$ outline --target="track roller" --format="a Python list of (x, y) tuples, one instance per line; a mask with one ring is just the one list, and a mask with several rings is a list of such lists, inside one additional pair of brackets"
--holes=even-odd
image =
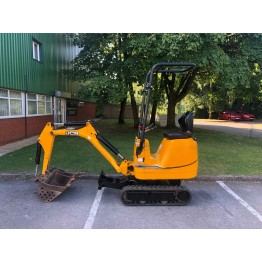
[(153, 185), (149, 186), (137, 185), (128, 186), (122, 188), (121, 194), (121, 198), (124, 204), (127, 205), (161, 205), (184, 206), (190, 203), (191, 199), (191, 194), (187, 188), (183, 186), (171, 186)]

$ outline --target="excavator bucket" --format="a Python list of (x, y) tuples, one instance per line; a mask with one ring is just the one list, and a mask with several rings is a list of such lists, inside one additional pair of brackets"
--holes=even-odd
[(51, 169), (47, 170), (45, 174), (37, 179), (40, 183), (37, 193), (40, 198), (43, 202), (50, 202), (54, 200), (56, 198), (72, 184), (80, 175), (81, 174), (75, 173), (68, 173), (60, 169), (54, 168), (49, 168)]

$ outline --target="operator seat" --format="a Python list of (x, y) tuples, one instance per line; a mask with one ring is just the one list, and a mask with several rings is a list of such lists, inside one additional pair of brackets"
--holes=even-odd
[(192, 137), (193, 129), (193, 113), (191, 112), (185, 112), (178, 120), (179, 124), (181, 128), (181, 131), (168, 131), (163, 133), (164, 137), (168, 139), (168, 140), (177, 139), (186, 139)]

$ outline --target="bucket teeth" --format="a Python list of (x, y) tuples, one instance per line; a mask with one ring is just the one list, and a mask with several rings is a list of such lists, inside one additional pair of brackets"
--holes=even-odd
[(40, 176), (37, 180), (40, 182), (37, 192), (38, 195), (43, 202), (51, 202), (70, 186), (80, 175), (81, 174), (73, 173), (68, 173), (60, 169), (54, 168), (50, 168), (52, 169), (47, 170), (45, 174)]

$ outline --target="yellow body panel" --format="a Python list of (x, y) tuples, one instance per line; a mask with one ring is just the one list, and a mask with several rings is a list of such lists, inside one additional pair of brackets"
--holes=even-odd
[(150, 148), (149, 141), (145, 139), (144, 148), (141, 154), (137, 158), (136, 154), (136, 149), (139, 144), (139, 139), (137, 139), (135, 144), (134, 151), (134, 174), (136, 178), (144, 180), (165, 179), (191, 179), (197, 176), (198, 162), (198, 151), (196, 142), (193, 138), (179, 139), (167, 140), (169, 139), (164, 138), (155, 154), (150, 154)]

